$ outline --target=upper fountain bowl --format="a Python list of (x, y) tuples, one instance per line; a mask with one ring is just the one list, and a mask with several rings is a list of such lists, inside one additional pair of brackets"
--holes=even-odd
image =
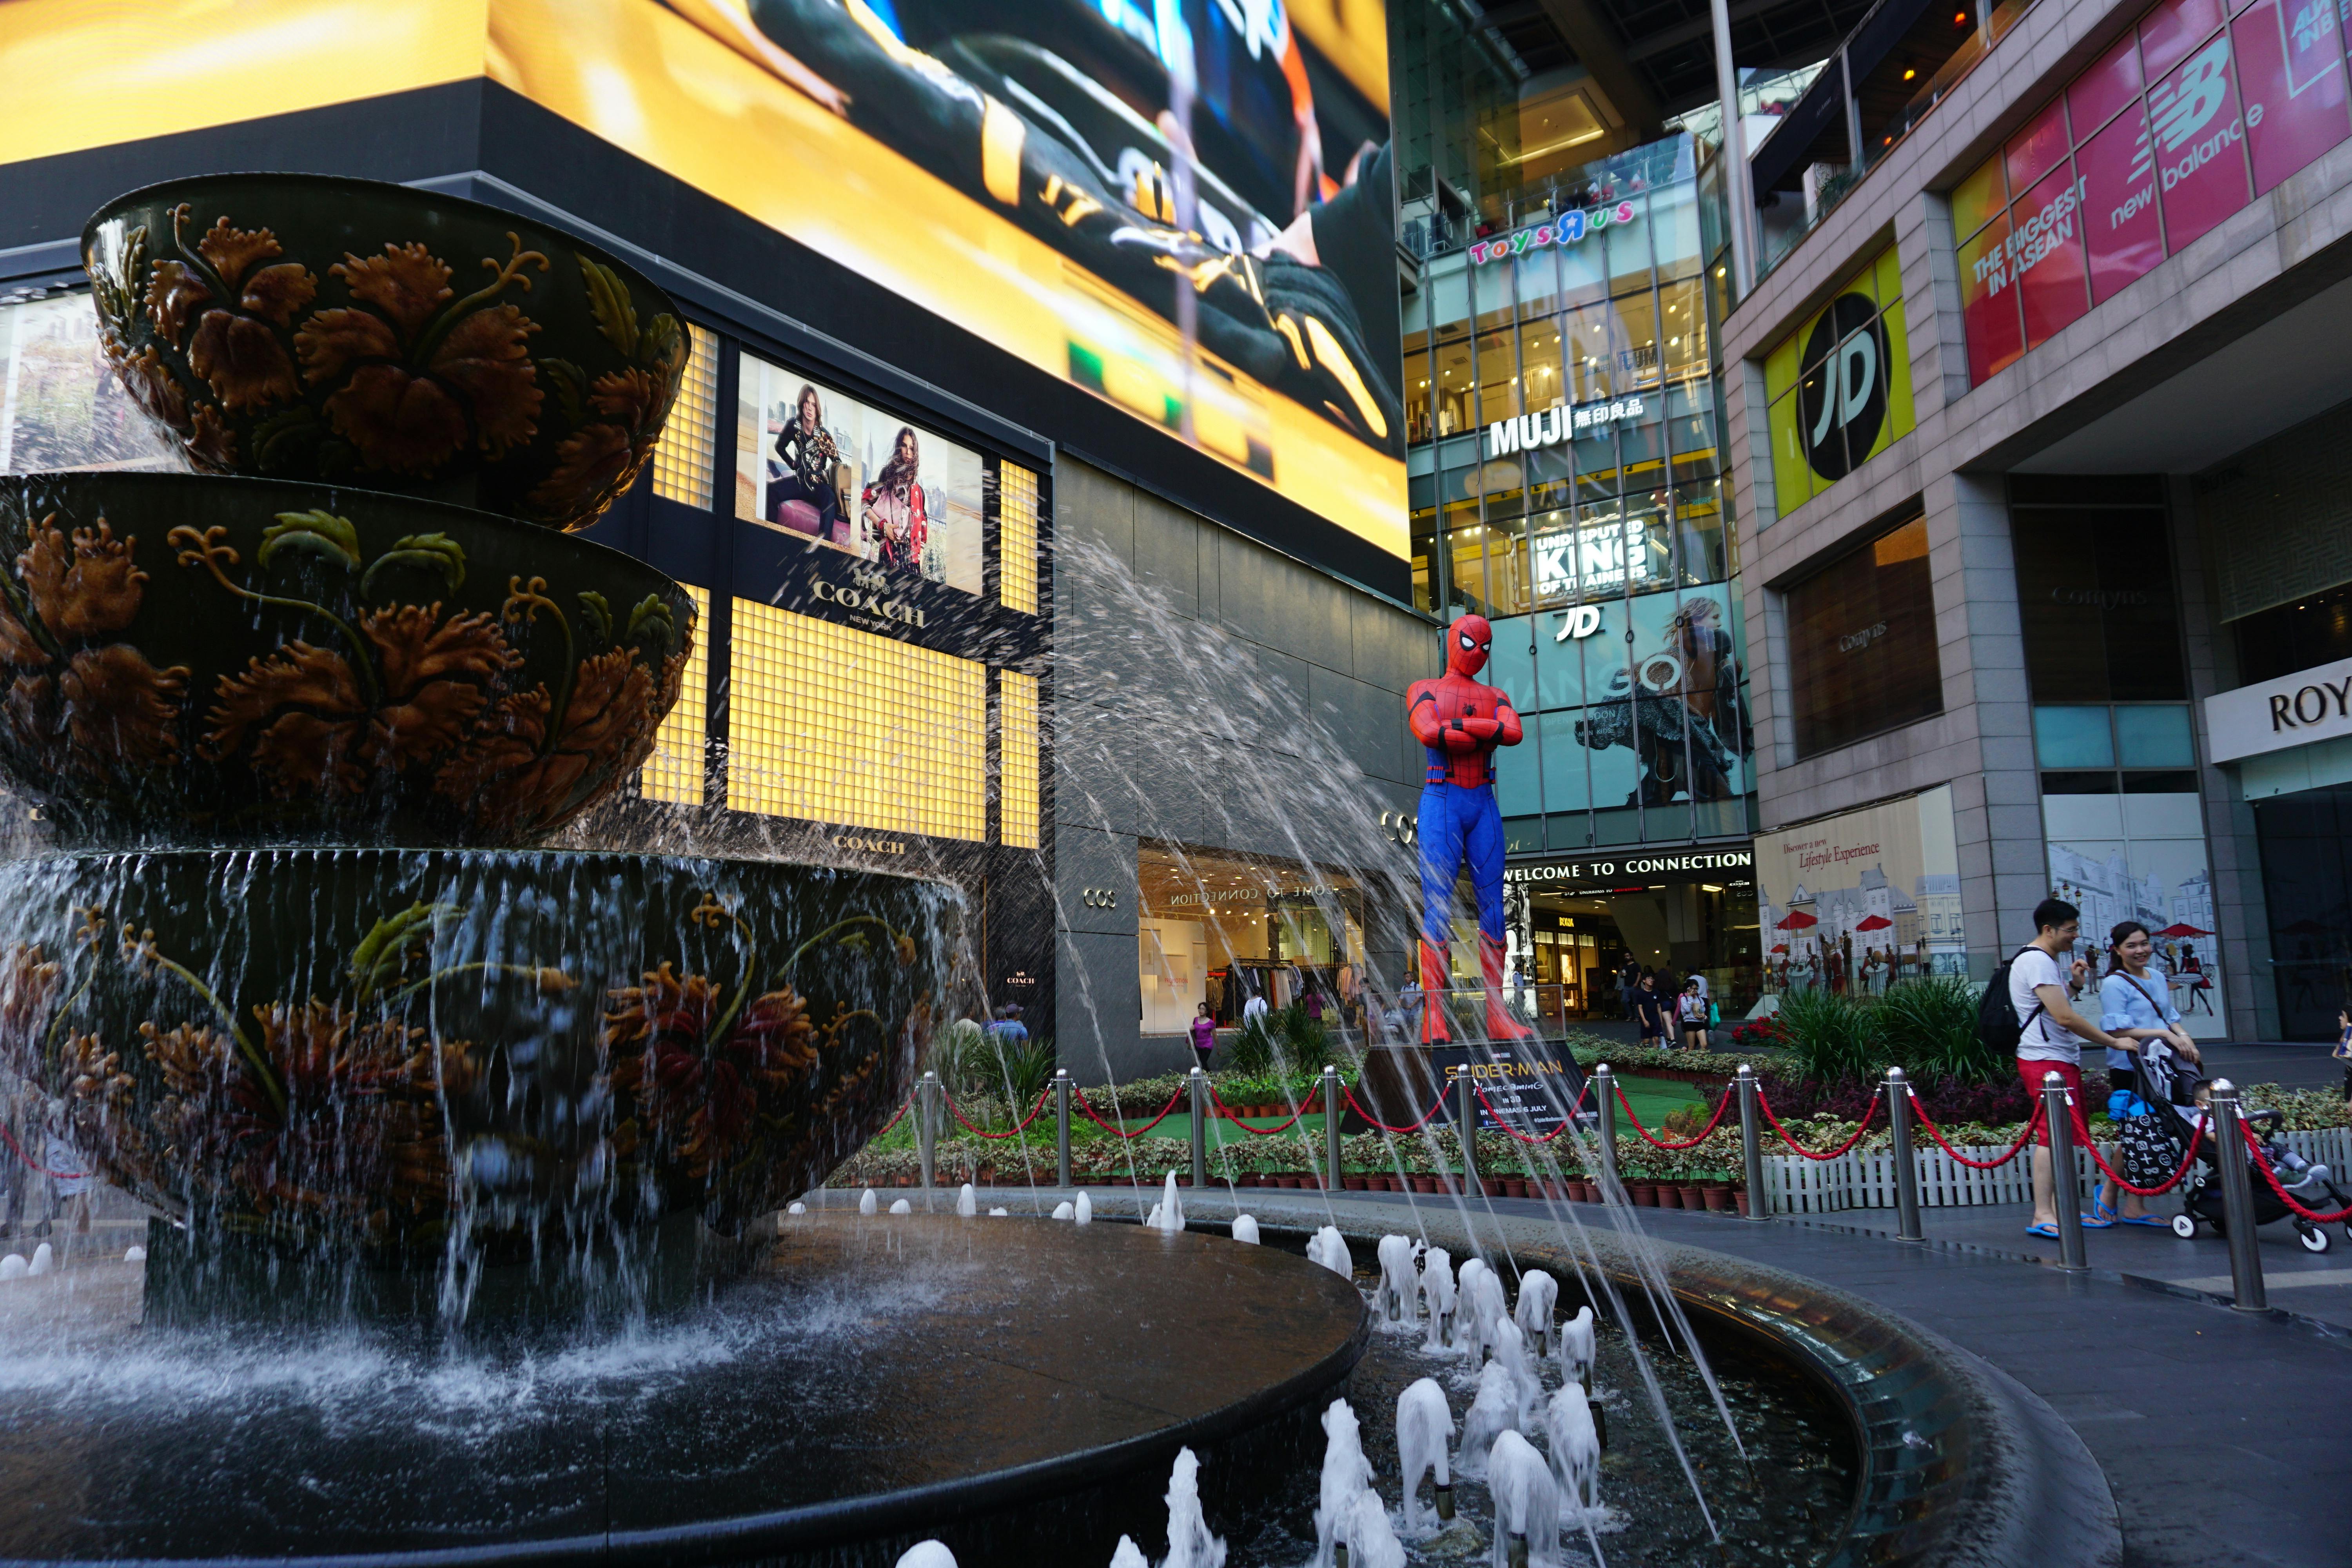
[(650, 454), (678, 391), (689, 354), (688, 333), (669, 298), (632, 268), (593, 246), (502, 209), (393, 184), (327, 176), (244, 173), (163, 182), (114, 198), (88, 222), (82, 243), (107, 355), (139, 405), (205, 472), (331, 482), (429, 497), (567, 530), (587, 526), (627, 489)]
[(671, 579), (617, 550), (503, 517), (362, 489), (175, 474), (64, 472), (0, 477), (0, 774), (79, 845), (330, 842), (488, 847), (528, 843), (559, 826), (629, 778), (651, 752), (658, 723), (679, 695), (695, 634), (696, 602)]

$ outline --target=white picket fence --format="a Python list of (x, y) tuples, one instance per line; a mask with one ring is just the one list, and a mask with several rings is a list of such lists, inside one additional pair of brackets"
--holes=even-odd
[[(1770, 1214), (1820, 1214), (1856, 1208), (1893, 1208), (1896, 1202), (1894, 1159), (1891, 1153), (1853, 1152), (1829, 1162), (1810, 1161), (1795, 1155), (1767, 1155), (1762, 1162)], [(1945, 1207), (2021, 1203), (2031, 1200), (2031, 1168), (2027, 1162), (2036, 1151), (1989, 1171), (1962, 1164), (1931, 1143), (1925, 1151), (1914, 1149), (1922, 1206)], [(2286, 1145), (2308, 1160), (2326, 1164), (2340, 1178), (2352, 1174), (2352, 1128), (2285, 1133)], [(2075, 1151), (2079, 1190), (2089, 1191), (2102, 1178), (2085, 1151)], [(2006, 1146), (1963, 1147), (1961, 1152), (1972, 1159), (1990, 1162), (2007, 1152)], [(2110, 1164), (2121, 1168), (2120, 1150), (2113, 1143), (2101, 1143), (2100, 1152)]]

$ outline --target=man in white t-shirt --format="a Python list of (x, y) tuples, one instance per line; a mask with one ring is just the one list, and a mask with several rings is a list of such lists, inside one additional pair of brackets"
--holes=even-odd
[[(2116, 1048), (2123, 1046), (2074, 1008), (2072, 998), (2088, 980), (2089, 969), (2084, 960), (2069, 958), (2079, 934), (2079, 910), (2072, 904), (2055, 898), (2043, 900), (2033, 912), (2038, 936), (2011, 961), (2008, 996), (2022, 1030), (2017, 1048), (2019, 1072), (2033, 1105), (2040, 1106), (2045, 1075), (2054, 1071), (2063, 1079), (2075, 1108), (2084, 1110), (2079, 1058), (2084, 1044)], [(2056, 1238), (2056, 1196), (2053, 1162), (2044, 1155), (2032, 1165), (2034, 1213), (2029, 1234)], [(2085, 1227), (2105, 1228), (2113, 1223), (2084, 1214), (2081, 1221)], [(2046, 1150), (2051, 1135), (2046, 1121), (2037, 1131), (2038, 1142)], [(2068, 1203), (2078, 1201), (2072, 1172), (2067, 1173)]]

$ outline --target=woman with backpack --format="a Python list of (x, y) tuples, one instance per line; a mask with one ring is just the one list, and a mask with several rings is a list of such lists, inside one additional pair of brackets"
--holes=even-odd
[[(2088, 979), (2088, 965), (2081, 959), (2066, 960), (2079, 936), (2079, 909), (2053, 897), (2042, 901), (2032, 913), (2038, 935), (1996, 971), (1979, 1016), (1979, 1037), (1990, 1047), (2012, 1047), (2032, 1105), (2041, 1107), (2045, 1076), (2057, 1073), (2078, 1109), (2084, 1104), (2079, 1053), (2084, 1043), (2122, 1051), (2126, 1046), (2077, 1011), (2071, 999)], [(2057, 1190), (2053, 1163), (2047, 1153), (2051, 1135), (2046, 1118), (2035, 1131), (2042, 1152), (2032, 1164), (2034, 1212), (2028, 1234), (2055, 1240)], [(2108, 1228), (2114, 1222), (2084, 1214), (2080, 1222), (2088, 1228)], [(2074, 1172), (2066, 1173), (2069, 1203), (2075, 1200)]]
[[(2111, 928), (2108, 966), (2101, 984), (2101, 1026), (2119, 1042), (2106, 1051), (2109, 1084), (2108, 1108), (2127, 1151), (2138, 1144), (2155, 1145), (2129, 1124), (2134, 1117), (2147, 1115), (2146, 1106), (2137, 1104), (2137, 1054), (2143, 1042), (2158, 1039), (2192, 1064), (2200, 1061), (2199, 1051), (2180, 1026), (2181, 1016), (2169, 1003), (2165, 977), (2152, 970), (2155, 944), (2144, 922), (2127, 920)], [(2118, 1206), (2116, 1183), (2109, 1176), (2093, 1201), (2096, 1216), (2127, 1225), (2163, 1226), (2168, 1222), (2147, 1214), (2144, 1201), (2137, 1194), (2122, 1193)], [(2154, 1185), (2170, 1173), (2141, 1167), (2129, 1173), (2136, 1184)], [(2168, 1152), (2168, 1137), (2161, 1142)]]

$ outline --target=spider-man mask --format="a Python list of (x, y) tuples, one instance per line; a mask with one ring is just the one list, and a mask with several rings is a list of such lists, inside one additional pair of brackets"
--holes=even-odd
[(1453, 623), (1447, 633), (1448, 668), (1450, 672), (1467, 678), (1475, 678), (1486, 663), (1492, 637), (1491, 626), (1485, 617), (1475, 615), (1464, 615)]

